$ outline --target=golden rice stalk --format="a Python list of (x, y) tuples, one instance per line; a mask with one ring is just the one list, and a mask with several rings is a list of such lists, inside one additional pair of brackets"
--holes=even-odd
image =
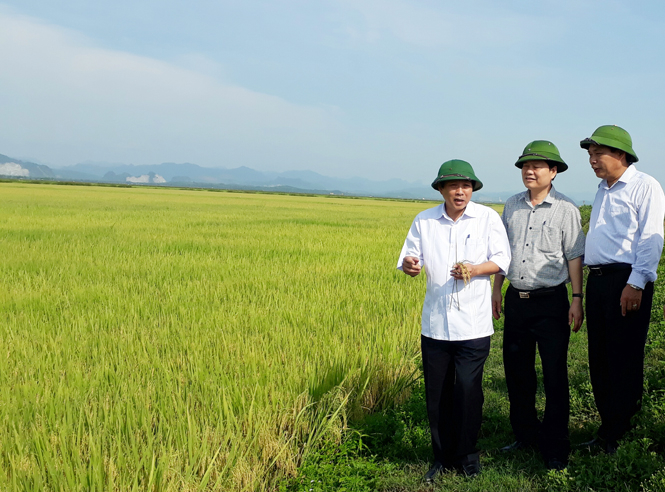
[(465, 264), (465, 261), (457, 262), (454, 266), (455, 268), (459, 268), (462, 273), (463, 280), (465, 287), (470, 281), (471, 277), (470, 272), (468, 268)]

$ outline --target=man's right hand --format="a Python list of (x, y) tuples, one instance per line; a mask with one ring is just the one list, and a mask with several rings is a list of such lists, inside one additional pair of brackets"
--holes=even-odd
[(413, 277), (417, 276), (421, 272), (421, 267), (419, 264), (419, 258), (414, 257), (406, 256), (403, 261), (402, 265), (402, 269), (404, 273)]

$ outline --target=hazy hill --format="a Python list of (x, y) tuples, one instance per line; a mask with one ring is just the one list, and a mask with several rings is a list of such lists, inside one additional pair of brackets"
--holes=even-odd
[(46, 178), (54, 178), (55, 176), (52, 170), (48, 166), (20, 160), (16, 159), (0, 154), (0, 176), (19, 177)]
[[(179, 186), (204, 187), (325, 194), (329, 193), (368, 196), (377, 196), (393, 198), (440, 200), (440, 194), (431, 188), (428, 182), (409, 182), (399, 179), (379, 181), (356, 177), (340, 178), (325, 176), (313, 171), (262, 172), (243, 166), (231, 169), (221, 168), (208, 168), (190, 163), (165, 163), (154, 165), (138, 165), (97, 162), (85, 162), (70, 166), (52, 169), (47, 166), (19, 160), (0, 154), (0, 176), (19, 178), (53, 179), (98, 182), (159, 184)], [(474, 200), (481, 202), (502, 202), (521, 190), (503, 191), (489, 191), (484, 189), (474, 195)], [(580, 205), (592, 203), (593, 193), (574, 193), (568, 195)]]
[(231, 169), (219, 168), (208, 168), (189, 163), (166, 163), (155, 165), (135, 165), (87, 162), (54, 170), (63, 179), (76, 179), (80, 176), (89, 176), (101, 181), (116, 181), (118, 176), (137, 176), (152, 173), (160, 175), (169, 183), (192, 186), (201, 185), (229, 185), (235, 189), (240, 188), (278, 190), (297, 190), (303, 192), (326, 192), (405, 198), (417, 198), (436, 199), (439, 195), (426, 184), (409, 182), (397, 179), (378, 181), (354, 177), (344, 179), (328, 177), (312, 171), (262, 172), (243, 166)]

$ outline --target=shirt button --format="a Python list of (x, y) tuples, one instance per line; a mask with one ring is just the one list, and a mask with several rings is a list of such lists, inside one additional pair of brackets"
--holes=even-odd
[(528, 242), (526, 245), (527, 246), (529, 246)]
[(524, 277), (520, 277), (520, 279), (524, 279)]
[(523, 260), (523, 264), (525, 261), (526, 260)]
[(530, 231), (532, 228), (533, 227), (529, 227)]

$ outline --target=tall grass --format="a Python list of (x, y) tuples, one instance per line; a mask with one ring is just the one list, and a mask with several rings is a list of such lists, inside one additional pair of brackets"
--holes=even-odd
[[(649, 333), (645, 350), (644, 391), (641, 410), (633, 419), (634, 428), (621, 440), (617, 454), (610, 455), (578, 445), (591, 439), (597, 432), (600, 425), (589, 376), (586, 326), (571, 335), (568, 353), (568, 366), (570, 397), (570, 436), (573, 446), (568, 467), (562, 471), (547, 470), (538, 450), (528, 449), (512, 453), (502, 453), (499, 449), (515, 440), (509, 420), (509, 402), (502, 357), (503, 319), (494, 322), (496, 332), (492, 337), (490, 354), (485, 365), (483, 382), (484, 394), (483, 421), (478, 440), (483, 470), (478, 478), (469, 479), (454, 471), (442, 474), (433, 489), (476, 492), (495, 491), (592, 491), (601, 492), (634, 491), (663, 492), (665, 488), (665, 325), (662, 306), (665, 302), (665, 254), (660, 261), (653, 303)], [(298, 477), (283, 481), (280, 491), (307, 491), (317, 492), (345, 490), (349, 492), (389, 491), (414, 492), (432, 488), (422, 484), (422, 476), (430, 466), (432, 454), (422, 378), (414, 385), (411, 397), (403, 404), (371, 415), (359, 421), (351, 422), (341, 444), (327, 443), (318, 453), (311, 453), (300, 468)], [(542, 419), (546, 404), (540, 359), (537, 355), (535, 363), (539, 381), (537, 390), (536, 407)], [(582, 217), (588, 222), (590, 206), (582, 207)]]
[(348, 419), (404, 400), (417, 373), (418, 333), (424, 279), (408, 279), (393, 268), (411, 218), (427, 205), (420, 203), (139, 188), (110, 188), (1, 183), (0, 188), (0, 448), (0, 490), (268, 490), (280, 478), (291, 474), (320, 439), (337, 439)]

